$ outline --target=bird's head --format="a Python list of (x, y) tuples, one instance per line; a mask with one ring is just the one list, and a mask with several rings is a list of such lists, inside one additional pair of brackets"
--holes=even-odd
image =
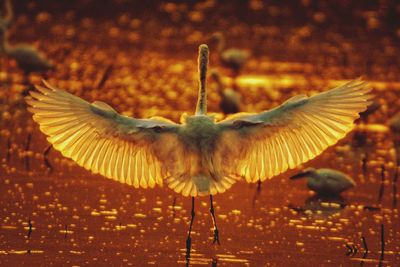
[(210, 75), (211, 79), (215, 80), (213, 81), (218, 81), (220, 79), (220, 75), (218, 71), (216, 69), (212, 69), (210, 72)]
[(223, 40), (223, 34), (220, 32), (217, 32), (213, 33), (210, 37), (210, 41), (219, 41)]
[(307, 177), (311, 177), (315, 172), (315, 169), (313, 168), (308, 168), (299, 173), (290, 177), (291, 180), (295, 180)]

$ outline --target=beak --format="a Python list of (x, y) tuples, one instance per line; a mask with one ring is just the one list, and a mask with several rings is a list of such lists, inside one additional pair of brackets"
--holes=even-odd
[(307, 171), (305, 171), (290, 177), (289, 179), (291, 180), (295, 180), (303, 178), (308, 176), (309, 174), (309, 172)]

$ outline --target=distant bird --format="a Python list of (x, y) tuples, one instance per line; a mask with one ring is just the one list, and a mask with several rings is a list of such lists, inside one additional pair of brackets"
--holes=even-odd
[(394, 115), (394, 116), (390, 118), (388, 123), (390, 128), (392, 132), (397, 133), (399, 134), (400, 132), (400, 112)]
[(332, 196), (338, 195), (342, 192), (347, 190), (350, 188), (355, 186), (356, 184), (353, 179), (341, 172), (332, 169), (328, 169), (322, 168), (320, 169), (308, 168), (300, 173), (291, 177), (292, 180), (303, 178), (307, 178), (307, 185), (309, 189), (315, 192), (319, 195), (324, 196)]
[(244, 66), (248, 59), (249, 59), (250, 55), (249, 51), (247, 51), (242, 49), (232, 48), (225, 49), (225, 38), (221, 32), (216, 32), (211, 36), (210, 41), (216, 44), (218, 54), (221, 65), (227, 68), (232, 70), (234, 77), (238, 76), (239, 72)]
[(226, 191), (238, 180), (244, 179), (248, 182), (263, 181), (297, 166), (313, 158), (345, 136), (354, 126), (354, 121), (369, 103), (371, 88), (361, 80), (352, 81), (334, 89), (309, 97), (302, 95), (291, 98), (276, 108), (256, 114), (239, 113), (217, 122), (214, 117), (207, 114), (206, 79), (209, 50), (205, 44), (199, 46), (199, 92), (195, 115), (182, 115), (182, 124), (178, 124), (164, 118), (137, 119), (121, 115), (106, 103), (98, 101), (90, 103), (63, 90), (55, 88), (44, 82), (45, 87), (37, 86), (37, 91), (31, 91), (26, 100), (33, 115), (33, 119), (39, 124), (40, 130), (48, 136), (48, 141), (65, 156), (72, 159), (85, 168), (120, 182), (143, 188), (166, 184), (177, 193), (192, 197), (192, 216), (187, 243), (189, 243), (194, 214), (194, 197), (210, 195), (210, 210), (214, 224), (214, 243), (219, 241), (213, 206), (213, 195)]
[(397, 166), (400, 166), (400, 112), (399, 112), (389, 119), (388, 124), (392, 133), (392, 137), (395, 151), (396, 155), (396, 160)]
[(234, 90), (230, 88), (224, 88), (224, 85), (221, 80), (220, 74), (216, 70), (212, 70), (214, 71), (211, 71), (211, 78), (216, 82), (219, 95), (220, 95), (221, 99), (219, 106), (221, 110), (224, 114), (229, 114), (236, 113), (240, 111), (241, 95), (237, 92)]
[(15, 60), (20, 68), (24, 71), (25, 75), (27, 75), (31, 72), (41, 72), (52, 69), (56, 66), (43, 54), (43, 53), (32, 46), (27, 44), (10, 45), (8, 41), (8, 29), (11, 25), (13, 17), (13, 13), (11, 3), (9, 0), (6, 0), (7, 17), (4, 18), (0, 15), (0, 53), (5, 55)]
[(370, 105), (369, 105), (365, 111), (360, 113), (360, 117), (366, 124), (368, 121), (368, 117), (374, 113), (378, 110), (379, 110), (381, 106), (379, 102), (375, 101), (372, 101)]

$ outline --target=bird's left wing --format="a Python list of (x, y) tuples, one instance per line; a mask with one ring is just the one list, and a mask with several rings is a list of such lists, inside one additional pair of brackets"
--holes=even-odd
[(345, 136), (353, 127), (353, 121), (359, 117), (359, 113), (365, 110), (370, 101), (370, 87), (359, 79), (333, 89), (310, 97), (303, 95), (293, 97), (277, 108), (257, 114), (236, 114), (217, 124), (221, 131), (220, 139), (215, 151), (215, 160), (225, 175), (236, 175), (244, 177), (249, 182), (262, 181), (277, 175), (285, 171), (289, 168), (293, 168), (313, 158)]
[(37, 91), (31, 91), (26, 100), (30, 107), (28, 108), (33, 114), (33, 119), (40, 125), (40, 130), (48, 136), (48, 141), (65, 156), (72, 159), (85, 168), (95, 173), (99, 173), (109, 178), (138, 187), (152, 187), (156, 184), (162, 185), (164, 179), (173, 170), (168, 170), (160, 163), (164, 160), (169, 160), (178, 157), (179, 145), (176, 132), (178, 131), (179, 125), (162, 118), (146, 119), (136, 119), (118, 114), (114, 109), (105, 103), (97, 101), (92, 104), (63, 90), (55, 88), (45, 83), (45, 87), (37, 85)]

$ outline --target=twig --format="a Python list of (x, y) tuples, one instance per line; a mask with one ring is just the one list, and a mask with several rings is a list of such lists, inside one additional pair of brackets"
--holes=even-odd
[(9, 162), (10, 162), (11, 156), (11, 137), (8, 137), (7, 140), (7, 146), (6, 161)]
[(66, 223), (65, 225), (65, 232), (64, 239), (68, 238), (67, 237), (68, 231), (68, 227)]
[(289, 204), (288, 207), (290, 209), (300, 213), (301, 212), (305, 212), (303, 211), (307, 210), (301, 207), (297, 207), (292, 204)]
[(31, 220), (32, 219), (28, 219), (28, 226), (29, 226), (27, 238), (28, 237), (29, 239), (32, 233), (32, 225), (33, 227)]
[(367, 172), (367, 166), (368, 160), (367, 153), (365, 153), (362, 159), (362, 171), (364, 176), (364, 178)]
[(52, 173), (53, 169), (53, 168), (50, 162), (47, 157), (52, 148), (52, 147), (51, 143), (44, 151), (43, 154), (44, 160), (44, 164), (47, 168), (49, 171), (49, 173)]
[(356, 255), (358, 253), (358, 249), (357, 248), (354, 244), (351, 246), (347, 243), (345, 244), (348, 250), (350, 250), (344, 255), (352, 257)]
[(399, 167), (397, 166), (396, 165), (395, 173), (393, 177), (392, 184), (392, 207), (394, 210), (397, 206), (397, 187), (398, 175), (398, 171)]
[(381, 166), (381, 181), (380, 188), (378, 196), (378, 203), (381, 203), (384, 192), (384, 188), (385, 174), (385, 167), (383, 163)]
[(176, 214), (175, 205), (176, 207), (176, 199), (175, 195), (173, 201), (172, 206), (173, 214), (173, 218), (175, 218)]
[(31, 133), (30, 132), (27, 136), (26, 142), (25, 145), (25, 153), (24, 157), (25, 167), (26, 171), (29, 171), (30, 167), (29, 160), (29, 156), (27, 152), (29, 151), (32, 137)]
[(364, 262), (364, 258), (365, 260), (369, 252), (365, 237), (363, 235), (362, 237), (362, 241), (364, 249), (365, 250), (363, 255), (362, 258), (363, 259), (360, 263), (360, 266), (363, 266)]
[(103, 73), (103, 74), (97, 85), (97, 89), (101, 89), (109, 78), (110, 74), (111, 75), (113, 68), (113, 64), (109, 64)]
[(367, 205), (363, 207), (364, 210), (373, 211), (379, 211), (382, 209), (380, 207), (370, 206)]
[(383, 262), (384, 258), (385, 241), (384, 240), (384, 226), (385, 225), (381, 224), (381, 252), (379, 261), (379, 265), (377, 266), (382, 267)]

